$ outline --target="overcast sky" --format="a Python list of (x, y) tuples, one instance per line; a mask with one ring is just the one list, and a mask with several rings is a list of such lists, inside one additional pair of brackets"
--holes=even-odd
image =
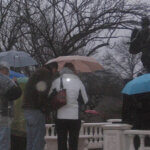
[[(120, 30), (116, 32), (115, 31), (115, 35), (119, 36), (119, 38), (112, 39), (110, 45), (118, 44), (120, 40), (121, 41), (122, 39), (126, 40), (124, 39), (129, 39), (130, 35), (131, 35), (131, 31), (129, 30)], [(97, 54), (93, 56), (96, 57), (98, 60), (100, 56), (103, 55), (106, 50), (110, 50), (109, 49), (108, 47), (101, 47), (103, 48), (99, 49), (98, 53), (99, 51), (99, 55)], [(148, 3), (146, 4), (150, 5), (150, 0), (129, 0), (129, 2), (134, 3), (132, 2), (143, 3)], [(149, 13), (150, 14), (150, 12), (147, 12), (147, 15)], [(150, 15), (149, 16), (150, 19)]]

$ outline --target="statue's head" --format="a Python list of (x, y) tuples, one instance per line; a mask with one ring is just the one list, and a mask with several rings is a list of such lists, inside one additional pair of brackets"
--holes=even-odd
[(150, 21), (148, 17), (149, 16), (145, 16), (141, 18), (141, 25), (142, 27), (146, 27), (150, 25)]

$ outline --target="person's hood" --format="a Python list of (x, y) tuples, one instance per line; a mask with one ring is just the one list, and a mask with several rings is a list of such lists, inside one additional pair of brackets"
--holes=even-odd
[(65, 67), (60, 71), (60, 75), (67, 74), (74, 74), (74, 72), (70, 69), (66, 67)]

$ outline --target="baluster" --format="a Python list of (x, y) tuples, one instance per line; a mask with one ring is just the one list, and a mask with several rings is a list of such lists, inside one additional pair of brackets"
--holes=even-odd
[(82, 124), (80, 131), (80, 135), (84, 135), (84, 125)]
[(98, 146), (100, 146), (100, 145), (102, 141), (102, 130), (101, 132), (102, 128), (99, 126), (97, 126), (97, 133), (96, 131), (97, 136), (96, 134), (97, 138), (96, 141)]
[(92, 135), (93, 137), (93, 127), (91, 126), (89, 126), (89, 135)]
[(101, 127), (97, 125), (96, 136), (97, 138), (96, 139), (97, 145), (101, 145), (98, 143), (101, 143), (102, 138), (101, 131)]
[(96, 124), (94, 131), (95, 129), (94, 134), (95, 139), (94, 137), (94, 143), (97, 144), (99, 137), (98, 130), (98, 126)]
[(135, 150), (134, 147), (133, 141), (134, 137), (134, 135), (128, 135), (129, 137), (129, 150)]
[(54, 124), (51, 128), (51, 136), (54, 136), (55, 134), (55, 128)]
[(144, 150), (144, 143), (145, 135), (139, 135), (140, 139), (140, 146), (139, 150)]
[(94, 136), (98, 137), (99, 135), (99, 128), (96, 124), (94, 131), (95, 129), (94, 134)]
[(92, 136), (91, 143), (94, 144), (96, 139), (95, 138), (96, 126), (94, 125), (92, 126), (91, 127), (91, 134)]
[(102, 131), (102, 127), (99, 127), (99, 137), (101, 141), (103, 137)]
[[(88, 134), (87, 135), (93, 136), (92, 133), (92, 126), (90, 125), (88, 126), (87, 127)], [(89, 138), (88, 141), (89, 145), (93, 144), (92, 143), (92, 138)]]
[(85, 135), (88, 135), (88, 126), (85, 126)]
[(46, 125), (46, 136), (49, 136), (49, 129), (50, 127)]
[(95, 126), (95, 137), (96, 137), (95, 139), (96, 145), (99, 141), (99, 137), (100, 139), (99, 135), (100, 131), (99, 130), (99, 126)]

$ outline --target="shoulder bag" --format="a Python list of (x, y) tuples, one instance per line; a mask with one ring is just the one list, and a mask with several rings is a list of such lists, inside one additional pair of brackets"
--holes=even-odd
[(55, 94), (54, 95), (51, 99), (50, 101), (50, 105), (52, 110), (57, 110), (63, 106), (66, 105), (67, 101), (66, 96), (66, 89), (64, 89), (62, 77), (60, 77), (60, 90), (55, 92), (57, 93)]

